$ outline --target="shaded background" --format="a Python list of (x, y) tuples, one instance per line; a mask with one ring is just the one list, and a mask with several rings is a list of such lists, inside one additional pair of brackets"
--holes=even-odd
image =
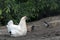
[(6, 25), (9, 20), (12, 19), (16, 25), (17, 24), (18, 24), (20, 20), (21, 17), (26, 15), (28, 17), (27, 22), (35, 21), (49, 16), (53, 16), (60, 15), (60, 0), (0, 0), (0, 25)]

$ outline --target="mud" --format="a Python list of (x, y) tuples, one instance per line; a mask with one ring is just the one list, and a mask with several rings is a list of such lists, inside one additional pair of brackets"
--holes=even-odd
[(0, 40), (60, 40), (60, 22), (49, 24), (49, 25), (48, 29), (44, 24), (44, 21), (48, 22), (56, 20), (60, 20), (60, 16), (52, 16), (54, 17), (50, 17), (44, 18), (40, 20), (32, 22), (29, 22), (28, 25), (34, 25), (35, 26), (33, 31), (32, 32), (28, 32), (27, 35), (18, 37), (13, 37), (9, 36), (9, 33), (8, 35), (5, 25), (4, 27), (0, 27), (0, 31), (1, 29), (0, 34)]

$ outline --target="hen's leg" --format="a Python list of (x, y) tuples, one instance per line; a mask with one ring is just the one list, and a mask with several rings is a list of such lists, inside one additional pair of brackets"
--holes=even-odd
[(34, 26), (28, 26), (27, 24), (27, 31), (30, 32), (34, 30)]

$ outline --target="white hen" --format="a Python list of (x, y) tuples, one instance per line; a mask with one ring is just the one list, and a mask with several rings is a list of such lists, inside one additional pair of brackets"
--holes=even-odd
[(26, 17), (27, 18), (25, 15), (24, 17), (22, 17), (18, 25), (15, 25), (12, 20), (9, 21), (7, 25), (8, 32), (12, 35), (11, 36), (15, 37), (20, 36), (26, 35), (27, 33), (26, 21)]

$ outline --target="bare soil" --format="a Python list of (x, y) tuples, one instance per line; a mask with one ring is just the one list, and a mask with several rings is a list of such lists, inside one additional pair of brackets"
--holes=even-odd
[(0, 27), (0, 40), (60, 40), (60, 22), (54, 23), (49, 24), (49, 25), (48, 29), (44, 24), (44, 21), (49, 22), (56, 20), (58, 20), (56, 21), (60, 20), (60, 16), (55, 16), (51, 17), (48, 17), (41, 19), (37, 21), (27, 23), (29, 24), (27, 25), (34, 25), (35, 26), (33, 31), (32, 32), (28, 32), (26, 36), (15, 37), (17, 38), (9, 36), (9, 34), (7, 32), (6, 27)]

